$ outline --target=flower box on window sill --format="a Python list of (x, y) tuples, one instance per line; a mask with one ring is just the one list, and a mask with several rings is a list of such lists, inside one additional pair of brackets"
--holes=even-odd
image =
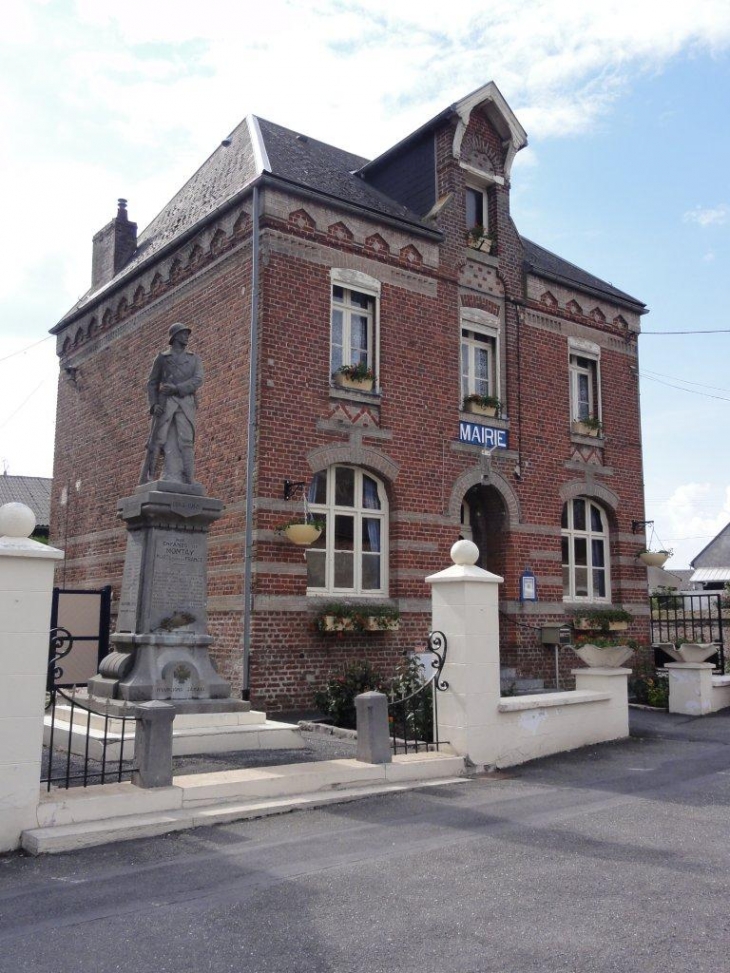
[(490, 253), (494, 242), (491, 236), (485, 232), (482, 226), (476, 226), (468, 231), (466, 243), (472, 249), (478, 250), (485, 253)]
[(372, 392), (374, 385), (374, 378), (355, 379), (341, 373), (335, 373), (334, 378), (335, 384), (339, 387), (365, 392)]
[(572, 431), (574, 434), (592, 437), (599, 437), (602, 432), (602, 427), (601, 423), (597, 421), (593, 422), (588, 422), (580, 420), (574, 420), (572, 424)]
[(463, 409), (465, 412), (494, 418), (499, 416), (501, 409), (501, 404), (499, 400), (494, 397), (486, 396), (471, 395), (465, 397), (463, 401)]
[(323, 615), (317, 620), (318, 627), (321, 632), (332, 632), (355, 631), (353, 618), (351, 618), (334, 615)]
[(616, 631), (625, 631), (633, 618), (632, 614), (620, 607), (608, 607), (604, 608), (585, 609), (575, 608), (572, 613), (572, 625), (575, 630), (603, 632)]
[(576, 617), (573, 621), (573, 625), (574, 629), (584, 631), (624, 631), (628, 629), (628, 621), (609, 621), (606, 623), (594, 619), (583, 617)]
[(398, 610), (394, 607), (388, 605), (380, 607), (376, 606), (370, 607), (335, 603), (324, 607), (315, 618), (315, 625), (320, 633), (332, 633), (349, 632), (358, 633), (388, 631), (397, 631), (400, 626), (400, 618)]

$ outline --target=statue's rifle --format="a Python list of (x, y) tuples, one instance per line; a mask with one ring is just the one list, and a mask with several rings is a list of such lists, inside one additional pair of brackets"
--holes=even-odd
[[(156, 444), (158, 431), (163, 414), (152, 410), (150, 429), (146, 447), (145, 457), (140, 478), (140, 484), (148, 482), (154, 475), (159, 448)], [(154, 410), (158, 406), (155, 403)]]

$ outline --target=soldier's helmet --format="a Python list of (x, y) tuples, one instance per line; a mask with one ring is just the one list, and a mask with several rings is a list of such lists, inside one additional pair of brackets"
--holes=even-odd
[(172, 324), (169, 329), (168, 333), (169, 337), (168, 343), (171, 344), (175, 336), (180, 332), (185, 331), (190, 333), (192, 330), (189, 326), (179, 322)]

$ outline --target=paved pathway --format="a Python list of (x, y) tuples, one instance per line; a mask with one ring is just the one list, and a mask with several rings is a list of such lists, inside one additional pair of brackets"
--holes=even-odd
[(632, 710), (633, 738), (538, 761), (509, 772), (471, 781), (262, 820), (244, 822), (39, 859), (11, 856), (0, 860), (0, 973), (74, 973), (78, 971), (155, 973), (459, 973), (723, 973), (730, 965), (730, 711), (700, 720)]

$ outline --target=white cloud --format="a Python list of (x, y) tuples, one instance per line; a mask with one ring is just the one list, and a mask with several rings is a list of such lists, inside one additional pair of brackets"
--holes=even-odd
[[(143, 228), (228, 132), (250, 111), (364, 155), (376, 155), (452, 102), (493, 78), (533, 139), (580, 134), (601, 125), (640, 74), (660, 71), (677, 54), (726, 52), (730, 46), (730, 7), (725, 0), (698, 0), (691, 6), (665, 5), (658, 16), (655, 0), (607, 0), (599, 5), (576, 0), (463, 0), (450, 6), (447, 18), (437, 0), (267, 0), (266, 4), (244, 4), (237, 0), (214, 0), (205, 11), (189, 0), (127, 0), (123, 3), (77, 0), (62, 4), (31, 0), (9, 6), (0, 43), (0, 165), (4, 171), (3, 218), (8, 231), (0, 243), (2, 320), (5, 329), (28, 343), (43, 335), (88, 286), (92, 234), (113, 216), (117, 196), (130, 199), (130, 214)], [(529, 149), (518, 162), (527, 170), (536, 157)], [(6, 385), (3, 392), (17, 399), (23, 388)]]
[(705, 208), (697, 206), (683, 215), (683, 221), (696, 223), (703, 227), (714, 225), (718, 225), (726, 223), (730, 214), (730, 206), (724, 202), (714, 207)]
[[(721, 488), (718, 484), (689, 482), (676, 488), (660, 507), (661, 517), (648, 509), (647, 516), (657, 516), (655, 525), (662, 542), (672, 548), (674, 552), (671, 564), (678, 567), (688, 566), (690, 562), (730, 521), (730, 487)], [(649, 500), (646, 507), (652, 507)]]

